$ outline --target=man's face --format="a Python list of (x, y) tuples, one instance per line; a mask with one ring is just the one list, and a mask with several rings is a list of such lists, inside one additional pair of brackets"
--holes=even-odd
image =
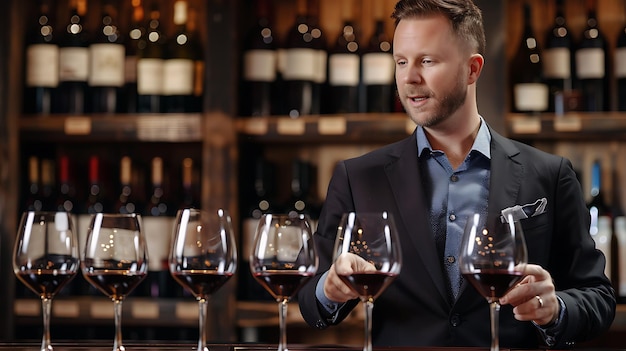
[(465, 102), (468, 88), (468, 63), (469, 56), (465, 46), (454, 36), (449, 22), (444, 16), (432, 16), (423, 18), (405, 19), (401, 20), (395, 30), (393, 46), (396, 65), (396, 79), (399, 98), (409, 116), (416, 124), (427, 127), (434, 126), (446, 120), (456, 112)]

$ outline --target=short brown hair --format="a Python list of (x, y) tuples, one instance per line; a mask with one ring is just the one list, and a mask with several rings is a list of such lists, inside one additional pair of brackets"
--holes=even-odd
[(484, 55), (486, 43), (481, 10), (470, 0), (399, 0), (396, 5), (391, 17), (395, 20), (396, 25), (403, 19), (412, 18), (416, 18), (438, 14), (442, 14), (450, 20), (454, 32), (461, 41), (465, 42), (472, 43), (471, 47), (479, 54)]

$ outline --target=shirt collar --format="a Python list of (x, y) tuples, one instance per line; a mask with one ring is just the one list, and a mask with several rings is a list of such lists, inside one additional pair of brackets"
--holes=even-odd
[[(488, 128), (485, 122), (481, 116), (480, 118), (481, 122), (476, 138), (470, 152), (476, 151), (482, 154), (487, 158), (490, 159), (490, 146), (491, 136)], [(418, 126), (416, 131), (416, 135), (418, 151), (418, 155), (422, 155), (425, 150), (432, 151), (433, 150), (425, 134), (425, 132), (422, 126)]]

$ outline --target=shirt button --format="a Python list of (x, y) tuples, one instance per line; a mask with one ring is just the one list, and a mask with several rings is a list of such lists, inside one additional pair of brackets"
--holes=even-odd
[(456, 219), (456, 215), (454, 214), (450, 214), (449, 216), (449, 220), (451, 221), (455, 221)]
[(446, 259), (447, 262), (451, 264), (453, 264), (456, 260), (457, 259), (453, 256), (447, 256)]
[(451, 316), (450, 321), (451, 326), (456, 327), (460, 325), (461, 323), (461, 319), (459, 315), (457, 314), (455, 314)]
[(457, 182), (459, 179), (458, 175), (454, 174), (450, 177), (450, 181), (453, 182)]

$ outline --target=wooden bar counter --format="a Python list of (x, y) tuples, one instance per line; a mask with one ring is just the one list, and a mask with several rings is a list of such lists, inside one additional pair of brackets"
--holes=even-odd
[[(196, 344), (176, 344), (170, 343), (164, 344), (142, 343), (130, 342), (124, 344), (127, 351), (154, 351), (158, 350), (169, 351), (194, 351), (198, 348)], [(107, 344), (100, 341), (91, 343), (87, 342), (66, 343), (60, 342), (53, 345), (55, 351), (112, 351), (112, 343)], [(208, 351), (271, 351), (277, 349), (277, 345), (271, 344), (211, 344)], [(464, 348), (448, 347), (420, 347), (416, 348), (400, 347), (374, 347), (374, 351), (408, 351), (412, 350), (417, 351), (489, 351), (489, 348), (469, 347)], [(317, 346), (313, 345), (302, 345), (294, 344), (289, 346), (289, 350), (298, 351), (361, 351), (362, 348), (353, 346), (321, 345)], [(39, 351), (41, 345), (37, 343), (0, 343), (0, 350), (23, 351)], [(576, 348), (576, 350), (615, 351), (626, 351), (626, 348), (597, 348)], [(521, 351), (521, 349), (513, 349), (501, 348), (500, 351)], [(545, 351), (540, 349), (527, 351)]]

